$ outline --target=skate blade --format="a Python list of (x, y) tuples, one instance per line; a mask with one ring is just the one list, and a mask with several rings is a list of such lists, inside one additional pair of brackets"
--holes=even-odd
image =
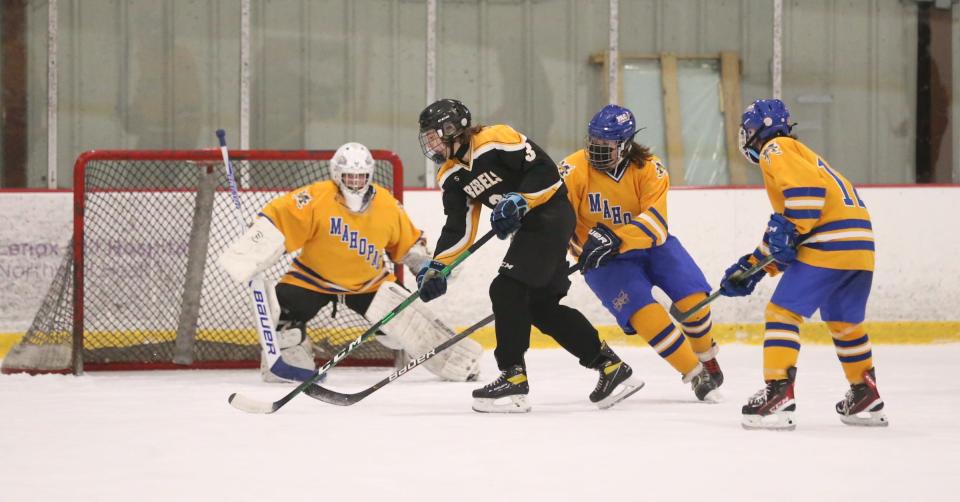
[(793, 412), (780, 412), (765, 416), (755, 415), (743, 415), (741, 424), (743, 429), (750, 430), (765, 430), (788, 431), (796, 430), (796, 423)]
[(889, 426), (889, 422), (885, 414), (881, 411), (874, 412), (862, 412), (861, 414), (848, 416), (844, 415), (840, 415), (840, 419), (845, 425), (868, 427), (884, 427)]
[(527, 402), (526, 395), (512, 395), (502, 399), (507, 399), (507, 402), (497, 403), (497, 399), (485, 398), (475, 398), (472, 408), (475, 411), (481, 413), (525, 413), (530, 412), (532, 408)]
[(621, 383), (619, 387), (623, 389), (619, 392), (611, 395), (595, 403), (600, 409), (608, 409), (621, 401), (629, 397), (644, 387), (645, 383), (644, 381), (636, 377), (631, 377)]
[(723, 402), (724, 398), (722, 394), (718, 389), (714, 389), (706, 394), (702, 402), (710, 404), (717, 404)]

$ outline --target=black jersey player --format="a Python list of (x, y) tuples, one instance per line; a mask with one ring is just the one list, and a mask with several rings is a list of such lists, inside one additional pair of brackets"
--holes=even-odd
[[(575, 217), (556, 165), (538, 145), (507, 125), (471, 126), (471, 113), (461, 102), (453, 99), (442, 99), (428, 106), (419, 116), (420, 144), (426, 157), (440, 164), (436, 180), (441, 190), (446, 221), (437, 243), (434, 260), (420, 271), (418, 279), (422, 299), (428, 302), (446, 292), (446, 279), (437, 272), (468, 248), (475, 238), (482, 205), (492, 209), (491, 224), (500, 239), (513, 238), (489, 291), (495, 317), (496, 342), (495, 357), (501, 374), (495, 381), (473, 392), (474, 410), (482, 412), (525, 412), (531, 409), (525, 398), (529, 390), (524, 355), (529, 346), (531, 325), (553, 338), (585, 367), (600, 371), (600, 378), (590, 400), (605, 409), (643, 387), (643, 382), (632, 376), (632, 369), (599, 339), (597, 331), (578, 310), (559, 304), (571, 285), (567, 277), (566, 248), (575, 227)], [(510, 398), (506, 404), (495, 403), (502, 398)]]

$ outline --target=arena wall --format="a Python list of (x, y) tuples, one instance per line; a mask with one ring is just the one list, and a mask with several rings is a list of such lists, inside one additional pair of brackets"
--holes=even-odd
[[(858, 189), (872, 214), (877, 244), (877, 266), (867, 316), (876, 343), (914, 343), (960, 341), (960, 262), (953, 253), (960, 248), (960, 236), (950, 216), (960, 195), (960, 186), (873, 186)], [(0, 356), (27, 329), (67, 249), (72, 220), (72, 193), (0, 191), (0, 303)], [(675, 189), (670, 193), (669, 220), (671, 233), (678, 237), (702, 268), (709, 282), (716, 287), (726, 267), (757, 244), (770, 212), (765, 192), (758, 188), (715, 188), (707, 189)], [(451, 281), (449, 293), (431, 304), (452, 326), (467, 326), (491, 311), (486, 289), (498, 266), (508, 242), (493, 240), (464, 263)], [(739, 299), (720, 298), (714, 305), (716, 332), (722, 341), (758, 342), (763, 310), (778, 280), (768, 278), (761, 282), (753, 296)], [(405, 207), (433, 244), (443, 224), (439, 191), (410, 190), (405, 193)], [(577, 275), (565, 302), (580, 309), (611, 339), (635, 343), (640, 340), (624, 338), (609, 315)], [(805, 337), (814, 342), (828, 341), (823, 327), (813, 322), (805, 330)], [(486, 345), (492, 344), (492, 333), (488, 330), (479, 337)], [(489, 229), (485, 212), (480, 232)], [(538, 336), (534, 346), (550, 345)]]

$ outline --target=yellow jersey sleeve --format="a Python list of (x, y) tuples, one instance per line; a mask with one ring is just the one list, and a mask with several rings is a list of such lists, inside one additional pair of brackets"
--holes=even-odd
[(636, 178), (636, 193), (641, 202), (642, 212), (636, 215), (629, 223), (618, 228), (616, 232), (622, 241), (620, 251), (624, 252), (634, 249), (645, 249), (662, 245), (668, 238), (667, 207), (667, 194), (670, 186), (668, 173), (659, 158), (653, 156), (641, 170), (642, 175)]
[(313, 205), (323, 189), (316, 183), (292, 191), (274, 199), (263, 208), (259, 215), (268, 219), (275, 225), (284, 236), (286, 252), (290, 253), (302, 248), (306, 242), (312, 238), (315, 232)]
[(396, 206), (395, 223), (394, 227), (396, 230), (386, 248), (388, 254), (394, 263), (400, 263), (403, 258), (407, 255), (411, 248), (422, 236), (423, 232), (415, 226), (409, 216), (400, 204), (396, 201)]

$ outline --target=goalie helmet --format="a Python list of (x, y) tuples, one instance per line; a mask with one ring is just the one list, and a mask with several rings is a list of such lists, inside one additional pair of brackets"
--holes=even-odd
[(790, 117), (789, 111), (783, 102), (777, 98), (768, 100), (757, 100), (747, 107), (742, 115), (739, 133), (739, 149), (746, 159), (753, 164), (759, 164), (760, 152), (764, 144), (771, 139), (780, 136), (788, 136), (791, 132), (792, 126), (789, 122)]
[(330, 169), (332, 178), (337, 185), (347, 207), (354, 212), (362, 212), (373, 197), (374, 191), (371, 185), (375, 166), (373, 158), (368, 148), (359, 143), (351, 142), (339, 147), (331, 160)]
[(436, 101), (424, 109), (419, 116), (419, 139), (423, 154), (435, 163), (442, 164), (451, 156), (453, 141), (471, 126), (471, 114), (468, 108), (460, 101), (448, 98)]
[(629, 109), (611, 104), (602, 108), (588, 123), (588, 133), (586, 149), (588, 161), (591, 167), (603, 171), (615, 170), (626, 159), (633, 145), (633, 138), (637, 132), (635, 116)]

